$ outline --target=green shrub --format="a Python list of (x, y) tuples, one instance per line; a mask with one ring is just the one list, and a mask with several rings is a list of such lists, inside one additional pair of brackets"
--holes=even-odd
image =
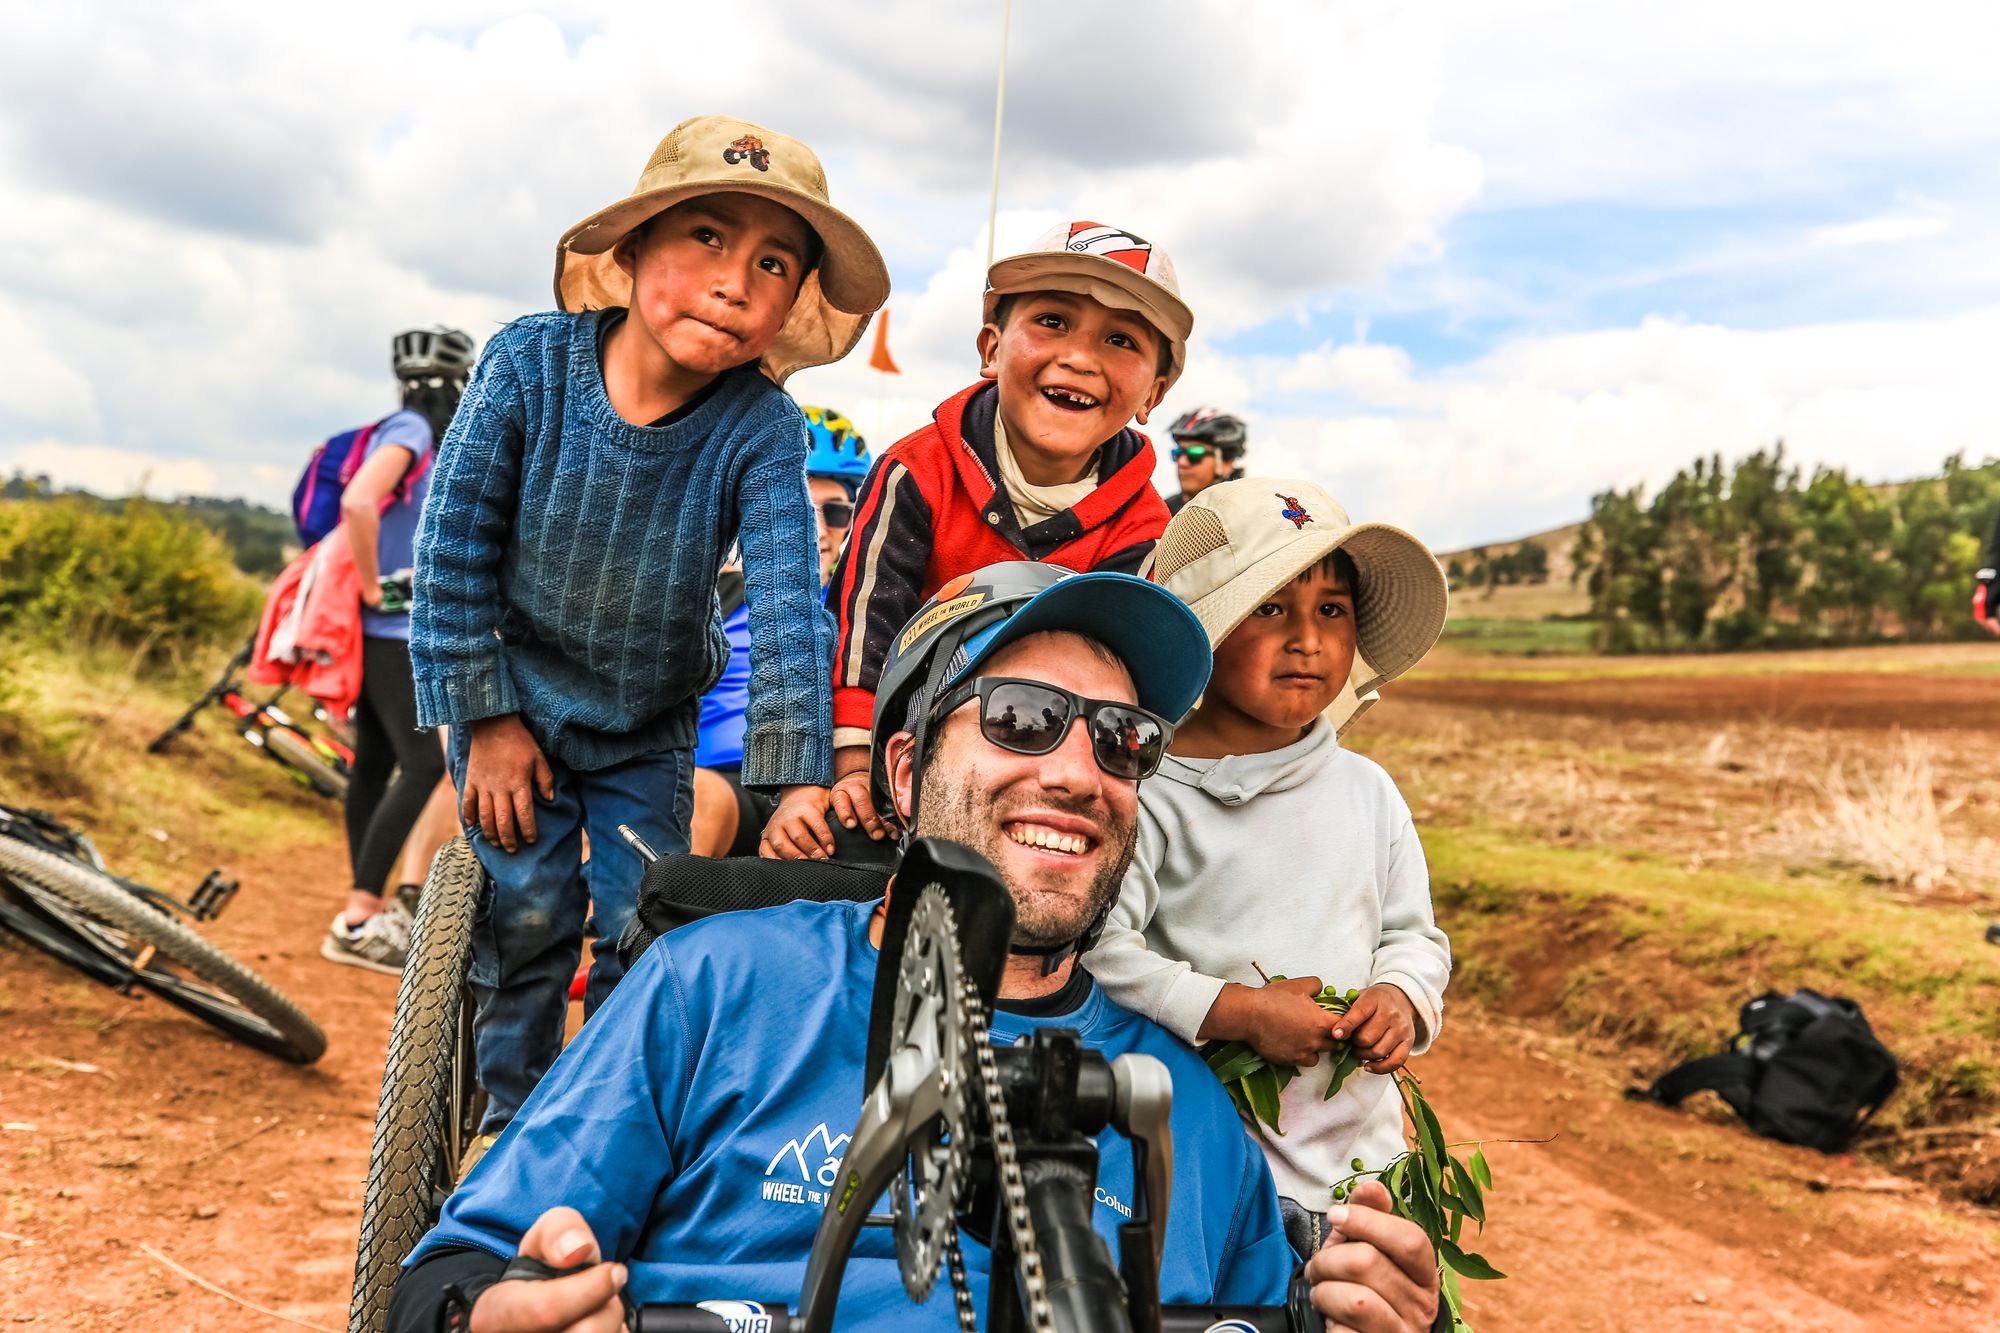
[(0, 634), (74, 648), (114, 648), (130, 654), (138, 670), (172, 669), (192, 654), (248, 634), (262, 602), (262, 590), (236, 570), (226, 543), (195, 521), (156, 503), (134, 498), (114, 513), (66, 497), (48, 503), (0, 502)]

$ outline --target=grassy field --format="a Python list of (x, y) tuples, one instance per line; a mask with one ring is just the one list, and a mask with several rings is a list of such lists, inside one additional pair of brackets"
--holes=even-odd
[[(1980, 691), (1998, 653), (1982, 644), (1686, 659), (1560, 659), (1526, 669), (1518, 660), (1470, 651), (1462, 641), (1437, 653), (1399, 699), (1394, 684), (1349, 740), (1386, 766), (1409, 798), (1430, 858), (1439, 917), (1454, 938), (1455, 995), (1583, 1040), (1626, 1064), (1636, 1085), (1687, 1056), (1712, 1053), (1735, 1028), (1738, 1007), (1760, 992), (1805, 987), (1856, 998), (1901, 1064), (1904, 1084), (1860, 1143), (1886, 1164), (1931, 1176), (1968, 1198), (2000, 1204), (2000, 949), (1983, 942), (1984, 925), (2000, 913), (2000, 793), (1983, 728), (1961, 725), (1965, 710), (1929, 704), (1956, 691)], [(1835, 725), (1739, 707), (1752, 687), (1786, 699), (1859, 691), (1873, 681), (1889, 687), (1904, 709), (1899, 726)], [(1649, 713), (1643, 687), (1676, 707)]]
[[(1456, 615), (1447, 621), (1441, 643), (1448, 648), (1482, 656), (1523, 656), (1528, 657), (1571, 656), (1588, 652), (1595, 626), (1590, 622), (1582, 621)], [(1463, 610), (1466, 603), (1458, 602), (1456, 608)]]

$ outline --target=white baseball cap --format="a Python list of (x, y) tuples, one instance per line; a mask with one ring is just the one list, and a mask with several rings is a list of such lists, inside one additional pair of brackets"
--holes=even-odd
[(1193, 314), (1181, 297), (1174, 264), (1161, 247), (1127, 231), (1093, 221), (1075, 221), (1059, 224), (1039, 237), (1027, 250), (999, 259), (989, 269), (982, 313), (983, 322), (993, 323), (1001, 296), (1039, 291), (1058, 291), (1088, 296), (1113, 309), (1130, 310), (1143, 316), (1168, 341), (1170, 357), (1167, 387), (1179, 378), (1185, 363), (1185, 345), (1193, 326)]

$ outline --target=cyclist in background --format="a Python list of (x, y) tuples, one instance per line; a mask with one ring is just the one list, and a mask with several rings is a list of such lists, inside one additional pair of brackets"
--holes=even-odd
[(1177, 514), (1186, 503), (1204, 489), (1236, 476), (1247, 441), (1247, 430), (1241, 419), (1215, 408), (1198, 407), (1178, 418), (1169, 429), (1180, 490), (1166, 501), (1170, 514)]
[(445, 777), (445, 757), (437, 738), (418, 731), (410, 653), (409, 580), (418, 521), (428, 490), (431, 457), (462, 396), (475, 355), (474, 341), (464, 332), (442, 328), (401, 332), (392, 343), (392, 366), (401, 388), (402, 408), (373, 427), (362, 462), (340, 495), (341, 527), (354, 558), (362, 603), (362, 690), (353, 716), (356, 736), (345, 814), (353, 880), (347, 903), (328, 928), (320, 954), (329, 961), (390, 973), (400, 972), (407, 955), (411, 917), (406, 905), (382, 893), (423, 808)]
[[(753, 856), (775, 805), (768, 797), (745, 789), (740, 782), (745, 724), (751, 681), (749, 628), (742, 569), (733, 560), (718, 577), (717, 594), (732, 655), (718, 683), (702, 697), (699, 738), (696, 747), (691, 852), (709, 856)], [(806, 468), (810, 498), (815, 511), (822, 586), (830, 576), (851, 525), (854, 497), (872, 462), (868, 448), (851, 421), (831, 408), (804, 406), (811, 446)]]

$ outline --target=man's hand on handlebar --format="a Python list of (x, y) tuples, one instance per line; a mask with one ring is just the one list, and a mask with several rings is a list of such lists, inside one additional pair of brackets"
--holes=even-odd
[(1328, 1210), (1329, 1239), (1308, 1261), (1304, 1272), (1312, 1285), (1312, 1305), (1326, 1320), (1327, 1333), (1427, 1333), (1436, 1318), (1439, 1300), (1437, 1261), (1422, 1230), (1414, 1222), (1392, 1215), (1389, 1191), (1374, 1179), (1358, 1186), (1346, 1204)]
[(507, 1280), (496, 1283), (480, 1295), (472, 1310), (470, 1333), (622, 1333), (626, 1325), (620, 1294), (628, 1276), (624, 1264), (600, 1262), (601, 1251), (588, 1225), (579, 1213), (565, 1206), (545, 1210), (522, 1238), (518, 1253), (558, 1268), (594, 1265), (573, 1275), (545, 1280)]

